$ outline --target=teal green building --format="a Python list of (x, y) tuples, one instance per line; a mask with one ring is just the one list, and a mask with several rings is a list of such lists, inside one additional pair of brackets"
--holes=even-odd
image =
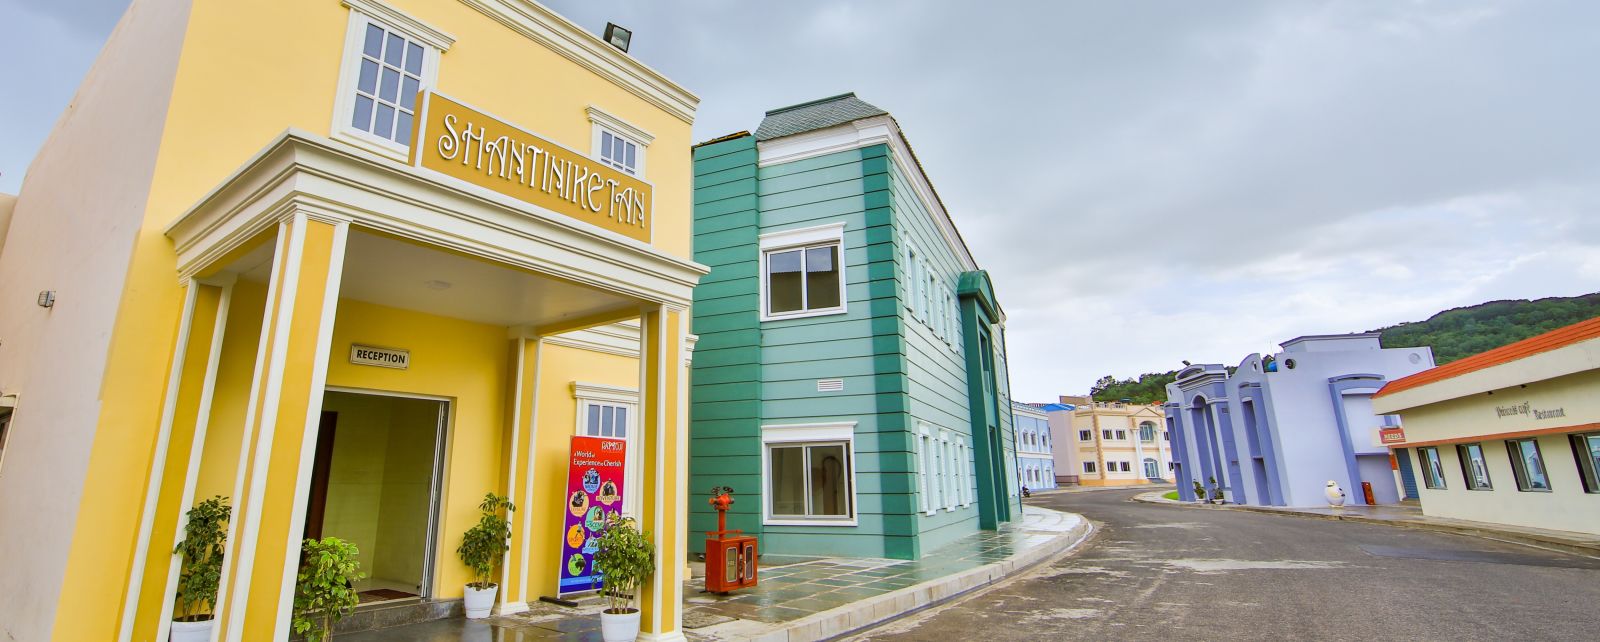
[[(1020, 516), (1002, 311), (987, 273), (979, 269), (892, 115), (849, 94), (768, 111), (757, 131), (715, 139), (694, 148), (694, 259), (712, 268), (695, 291), (692, 332), (699, 336), (691, 373), (690, 487), (697, 495), (720, 485), (736, 490), (728, 525), (759, 537), (762, 553), (917, 559), (964, 535), (997, 527)], [(690, 534), (715, 529), (715, 515), (704, 500), (691, 501)]]

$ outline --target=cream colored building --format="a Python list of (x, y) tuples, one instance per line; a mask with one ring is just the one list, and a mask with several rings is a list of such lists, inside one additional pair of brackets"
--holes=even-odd
[(1418, 487), (1422, 509), (1425, 515), (1596, 534), (1600, 534), (1600, 321), (1598, 317), (1390, 382), (1372, 398), (1375, 412), (1399, 414), (1401, 426), (1383, 431), (1383, 439)]
[(1159, 405), (1130, 404), (1118, 402), (1099, 402), (1083, 396), (1060, 396), (1060, 403), (1077, 406), (1071, 413), (1071, 429), (1068, 442), (1060, 442), (1076, 457), (1057, 455), (1057, 475), (1067, 474), (1062, 466), (1074, 466), (1080, 484), (1086, 486), (1108, 486), (1171, 482), (1173, 477), (1170, 434), (1164, 427), (1164, 415)]

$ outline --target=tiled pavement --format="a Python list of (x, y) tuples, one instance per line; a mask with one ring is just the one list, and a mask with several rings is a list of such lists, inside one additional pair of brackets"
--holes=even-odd
[[(1023, 519), (995, 531), (967, 536), (916, 561), (846, 558), (784, 560), (764, 555), (758, 586), (723, 596), (701, 592), (704, 580), (697, 578), (685, 584), (684, 634), (694, 641), (753, 640), (779, 642), (825, 639), (902, 615), (998, 580), (1077, 545), (1087, 533), (1089, 522), (1076, 515), (1026, 505)], [(473, 621), (456, 618), (336, 636), (336, 642), (374, 642), (378, 641), (441, 642), (452, 641), (515, 642), (540, 640), (599, 641), (599, 599), (588, 598), (576, 609), (535, 602), (527, 612)]]

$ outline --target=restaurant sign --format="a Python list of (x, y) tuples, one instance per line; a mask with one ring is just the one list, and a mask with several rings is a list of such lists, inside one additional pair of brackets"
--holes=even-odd
[(411, 165), (432, 170), (581, 221), (649, 243), (653, 222), (653, 189), (651, 184), (440, 94), (424, 91), (421, 97), (423, 115), (416, 122), (411, 143)]

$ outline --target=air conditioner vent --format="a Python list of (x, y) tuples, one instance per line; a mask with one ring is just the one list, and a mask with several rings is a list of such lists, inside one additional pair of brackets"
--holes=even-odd
[(835, 392), (844, 390), (844, 384), (843, 379), (835, 378), (833, 379), (821, 379), (817, 380), (816, 388), (818, 392)]

